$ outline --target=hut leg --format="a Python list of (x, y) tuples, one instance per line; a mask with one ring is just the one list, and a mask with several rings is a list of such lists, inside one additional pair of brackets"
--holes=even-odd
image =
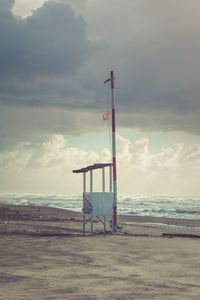
[(106, 233), (106, 217), (104, 217), (104, 236)]
[(83, 214), (83, 236), (85, 236), (85, 214)]
[(93, 219), (92, 215), (90, 220), (91, 226), (91, 235), (93, 235)]
[[(84, 202), (84, 198), (86, 191), (86, 174), (84, 171), (83, 176), (83, 204)], [(86, 220), (85, 215), (83, 212), (83, 236), (85, 236), (85, 230)], [(84, 207), (84, 204), (83, 205)]]

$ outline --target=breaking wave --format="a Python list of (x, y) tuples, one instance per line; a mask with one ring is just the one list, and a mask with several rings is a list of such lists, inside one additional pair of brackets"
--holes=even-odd
[[(167, 217), (170, 218), (183, 218), (200, 220), (200, 197), (158, 197), (136, 196), (118, 196), (118, 210), (119, 214), (127, 215), (142, 216)], [(81, 211), (82, 207), (82, 195), (75, 195), (51, 194), (47, 195), (39, 194), (0, 194), (0, 203), (22, 205), (36, 205), (43, 206), (60, 208), (65, 209), (70, 209), (76, 211)]]

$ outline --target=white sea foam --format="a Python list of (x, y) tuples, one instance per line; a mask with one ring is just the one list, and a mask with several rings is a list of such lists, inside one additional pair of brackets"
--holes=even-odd
[[(184, 218), (200, 220), (200, 197), (158, 197), (136, 196), (132, 196), (129, 195), (125, 196), (118, 196), (118, 210), (119, 214), (141, 216), (169, 217), (172, 218)], [(70, 209), (76, 211), (81, 211), (82, 207), (82, 195), (78, 195), (70, 194), (72, 195), (54, 194), (45, 195), (39, 194), (0, 194), (0, 203), (4, 203), (22, 205), (36, 205), (60, 208), (66, 209)]]

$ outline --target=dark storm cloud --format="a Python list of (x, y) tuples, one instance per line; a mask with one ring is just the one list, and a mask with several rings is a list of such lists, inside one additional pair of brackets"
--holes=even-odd
[(34, 77), (41, 77), (45, 76), (49, 77), (66, 76), (74, 75), (84, 63), (90, 52), (90, 44), (86, 37), (85, 23), (82, 17), (76, 16), (70, 6), (63, 4), (48, 2), (34, 12), (31, 16), (26, 19), (15, 18), (9, 11), (14, 1), (8, 1), (8, 5), (5, 0), (0, 0), (0, 38), (1, 42), (0, 51), (0, 77), (1, 81), (6, 81), (14, 78), (18, 80), (22, 78), (26, 79), (30, 77), (34, 79)]
[[(119, 114), (123, 112), (123, 119), (120, 115), (120, 124), (129, 127), (135, 127), (147, 130), (179, 130), (196, 133), (200, 134), (200, 122), (199, 118), (200, 108), (200, 86), (199, 82), (200, 74), (200, 63), (199, 56), (200, 50), (199, 25), (199, 13), (200, 5), (199, 1), (194, 0), (190, 1), (180, 0), (166, 2), (161, 0), (157, 1), (132, 1), (133, 5), (131, 11), (131, 1), (125, 0), (124, 5), (129, 3), (130, 15), (128, 14), (125, 23), (119, 20), (118, 28), (120, 29), (119, 35), (127, 29), (129, 34), (122, 36), (124, 43), (120, 45), (116, 52), (117, 53), (119, 62), (117, 76), (117, 102)], [(129, 28), (127, 27), (126, 22), (130, 24), (129, 17), (133, 19)], [(111, 56), (108, 51), (109, 59), (112, 60)]]
[[(110, 66), (116, 70), (117, 83), (116, 98), (119, 111), (125, 114), (131, 111), (133, 115), (138, 114), (144, 120), (139, 123), (142, 128), (145, 123), (144, 117), (158, 120), (157, 115), (170, 116), (170, 113), (178, 118), (169, 118), (169, 125), (170, 131), (172, 127), (181, 129), (181, 125), (185, 128), (185, 118), (192, 121), (191, 114), (194, 114), (194, 119), (196, 120), (196, 114), (200, 112), (200, 87), (199, 83), (200, 73), (200, 64), (199, 55), (200, 51), (199, 24), (199, 15), (200, 3), (196, 0), (171, 0), (167, 2), (164, 0), (154, 0), (150, 1), (142, 0), (123, 0), (125, 1), (116, 0), (108, 3), (100, 18), (104, 19), (104, 27), (96, 23), (93, 27), (99, 32), (104, 43), (101, 44), (102, 60), (101, 60), (104, 70)], [(160, 130), (167, 125), (162, 123), (162, 117), (156, 125)], [(95, 10), (100, 9), (102, 2), (106, 5), (106, 0), (98, 1)], [(177, 119), (178, 123), (171, 123), (171, 122)], [(95, 31), (90, 28), (94, 36)], [(101, 68), (99, 60), (97, 65)], [(135, 127), (134, 120), (131, 124)], [(194, 128), (196, 131), (196, 123), (195, 121)], [(92, 20), (95, 20), (96, 14)], [(190, 128), (192, 128), (192, 122)]]
[(0, 9), (1, 11), (5, 11), (10, 12), (10, 10), (11, 10), (13, 6), (15, 1), (13, 0), (1, 0), (0, 3)]
[[(109, 70), (114, 69), (116, 77), (116, 100), (118, 116), (118, 126), (133, 127), (148, 130), (180, 130), (199, 133), (200, 123), (198, 116), (200, 112), (200, 60), (199, 15), (200, 3), (195, 0), (169, 0), (170, 5), (164, 0), (156, 0), (148, 1), (144, 0), (88, 1), (80, 1), (80, 7), (77, 1), (78, 10), (83, 16), (77, 15), (69, 5), (58, 3), (48, 2), (26, 19), (15, 18), (10, 11), (14, 1), (0, 0), (0, 101), (3, 105), (1, 111), (6, 107), (13, 106), (23, 108), (28, 106), (29, 114), (29, 120), (35, 120), (35, 112), (31, 107), (47, 110), (53, 108), (66, 111), (67, 122), (67, 128), (56, 119), (53, 124), (46, 116), (45, 132), (59, 129), (62, 133), (66, 131), (73, 132), (77, 125), (86, 132), (90, 130), (96, 130), (93, 119), (82, 118), (88, 125), (78, 123), (78, 114), (85, 113), (86, 117), (88, 112), (101, 114), (107, 107), (107, 91), (102, 82), (109, 76)], [(78, 112), (70, 119), (70, 111)], [(40, 122), (32, 127), (34, 131)], [(32, 128), (24, 124), (24, 128)], [(22, 112), (18, 119), (24, 116)], [(73, 5), (74, 1), (68, 1)]]

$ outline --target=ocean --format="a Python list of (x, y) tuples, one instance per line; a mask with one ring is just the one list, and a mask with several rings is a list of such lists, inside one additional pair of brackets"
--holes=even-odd
[[(156, 196), (155, 197), (139, 196), (125, 196), (118, 196), (118, 214), (122, 215), (146, 216), (163, 217), (183, 219), (189, 219), (200, 220), (200, 197), (170, 197), (164, 196), (160, 197)], [(82, 207), (82, 195), (65, 195), (51, 194), (47, 195), (37, 194), (0, 194), (0, 203), (22, 205), (35, 205), (68, 209), (75, 211), (81, 211)]]

